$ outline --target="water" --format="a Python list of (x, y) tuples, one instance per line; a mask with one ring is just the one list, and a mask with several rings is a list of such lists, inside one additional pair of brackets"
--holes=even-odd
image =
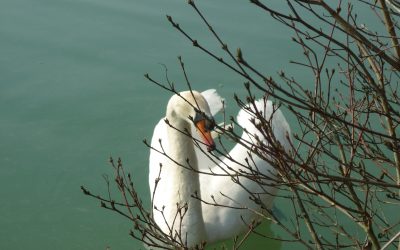
[[(0, 11), (0, 169), (0, 249), (119, 249), (138, 249), (142, 246), (128, 237), (129, 223), (117, 215), (99, 208), (99, 203), (81, 194), (80, 185), (84, 185), (92, 190), (105, 193), (105, 186), (101, 174), (111, 172), (106, 161), (110, 155), (123, 158), (125, 164), (133, 174), (139, 191), (144, 197), (148, 197), (147, 170), (148, 151), (141, 141), (145, 138), (151, 139), (152, 128), (162, 116), (169, 93), (149, 83), (143, 76), (147, 71), (159, 80), (164, 80), (164, 71), (160, 63), (167, 65), (170, 79), (174, 81), (179, 89), (186, 89), (176, 56), (181, 55), (185, 61), (194, 89), (216, 88), (228, 101), (228, 111), (235, 115), (236, 109), (232, 99), (233, 93), (243, 93), (242, 80), (194, 48), (166, 21), (165, 14), (172, 15), (200, 41), (210, 46), (216, 52), (219, 48), (185, 1), (87, 0), (2, 0)], [(288, 58), (280, 56), (283, 50), (287, 53), (296, 53), (287, 40), (290, 34), (276, 31), (276, 22), (246, 2), (234, 1), (227, 6), (223, 2), (203, 1), (200, 5), (233, 48), (240, 46), (261, 69), (273, 74), (286, 65)], [(253, 25), (258, 22), (264, 25)]]

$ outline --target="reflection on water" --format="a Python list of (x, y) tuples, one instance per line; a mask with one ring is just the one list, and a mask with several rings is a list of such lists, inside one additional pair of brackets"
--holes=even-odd
[(208, 249), (233, 249), (234, 246), (238, 247), (238, 246), (242, 249), (280, 249), (281, 245), (279, 241), (271, 240), (264, 237), (260, 235), (267, 235), (272, 238), (277, 236), (270, 230), (270, 222), (265, 222), (257, 227), (255, 231), (259, 233), (258, 235), (255, 233), (248, 236), (245, 234), (237, 238), (236, 243), (234, 239), (227, 240), (223, 242), (216, 244), (210, 245)]
[[(0, 195), (3, 201), (0, 207), (0, 249), (107, 249), (128, 249), (143, 247), (128, 237), (129, 224), (118, 216), (98, 208), (99, 204), (82, 195), (79, 188), (82, 184), (100, 192), (107, 192), (101, 174), (110, 172), (106, 159), (111, 155), (115, 157), (121, 156), (137, 182), (138, 190), (148, 198), (147, 170), (148, 150), (141, 142), (144, 137), (150, 139), (152, 128), (164, 113), (169, 94), (144, 80), (143, 74), (148, 72), (162, 80), (165, 74), (159, 63), (167, 64), (169, 75), (179, 89), (186, 89), (176, 58), (180, 54), (185, 61), (194, 88), (201, 90), (214, 87), (227, 99), (229, 112), (236, 116), (232, 96), (234, 92), (241, 93), (243, 81), (195, 49), (165, 21), (165, 14), (173, 15), (183, 25), (197, 35), (198, 39), (214, 48), (218, 48), (190, 9), (183, 1), (87, 0), (3, 0), (0, 10), (0, 71), (1, 75), (0, 94), (0, 139)], [(275, 72), (284, 66), (287, 60), (279, 57), (279, 48), (289, 51), (284, 32), (276, 34), (271, 19), (260, 13), (255, 13), (249, 3), (236, 0), (227, 10), (225, 4), (206, 1), (201, 5), (217, 28), (228, 41), (232, 41), (232, 47), (240, 46), (263, 70)], [(266, 23), (258, 28), (253, 26), (254, 20)], [(231, 16), (243, 16), (234, 21)]]

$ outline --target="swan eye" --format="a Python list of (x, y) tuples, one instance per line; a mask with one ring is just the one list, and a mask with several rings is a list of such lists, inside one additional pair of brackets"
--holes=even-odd
[(215, 123), (213, 119), (209, 119), (208, 116), (205, 120), (205, 128), (209, 131), (210, 131), (214, 130), (215, 126)]
[(195, 117), (193, 119), (194, 124), (196, 124), (201, 121), (204, 121), (204, 127), (207, 132), (210, 131), (212, 131), (215, 127), (215, 123), (213, 119), (208, 117), (208, 116), (203, 113), (204, 112), (197, 111)]
[(201, 112), (196, 110), (196, 113), (194, 118), (193, 116), (193, 121), (195, 124), (199, 122), (200, 121), (205, 119), (205, 115)]

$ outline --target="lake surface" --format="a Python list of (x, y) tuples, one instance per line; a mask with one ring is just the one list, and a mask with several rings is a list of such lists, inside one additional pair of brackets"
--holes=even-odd
[[(194, 89), (203, 90), (215, 87), (228, 102), (228, 114), (236, 116), (237, 108), (233, 101), (233, 93), (244, 94), (243, 80), (196, 49), (166, 21), (165, 15), (169, 14), (200, 41), (215, 51), (222, 52), (206, 28), (185, 1), (88, 0), (2, 0), (0, 11), (0, 194), (2, 201), (0, 207), (0, 249), (129, 249), (139, 249), (143, 246), (128, 236), (130, 224), (122, 218), (99, 207), (98, 202), (83, 195), (79, 186), (84, 185), (93, 191), (104, 194), (107, 190), (101, 174), (112, 174), (107, 161), (108, 157), (122, 157), (125, 165), (133, 175), (138, 189), (144, 198), (149, 197), (147, 178), (148, 170), (148, 150), (142, 142), (144, 138), (151, 139), (152, 129), (165, 112), (165, 106), (170, 94), (146, 80), (143, 75), (149, 72), (155, 79), (165, 80), (163, 64), (167, 65), (169, 77), (181, 91), (187, 89), (176, 56), (182, 56)], [(250, 60), (270, 75), (276, 75), (281, 68), (303, 77), (302, 69), (289, 65), (288, 61), (299, 55), (288, 39), (291, 35), (285, 28), (246, 1), (225, 1), (200, 1), (199, 6), (232, 48), (241, 47)]]

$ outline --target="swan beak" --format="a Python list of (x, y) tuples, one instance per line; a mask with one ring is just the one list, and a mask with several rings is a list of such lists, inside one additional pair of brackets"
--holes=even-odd
[(211, 134), (211, 131), (206, 128), (206, 120), (204, 119), (202, 120), (200, 120), (195, 124), (197, 129), (203, 140), (203, 142), (207, 147), (207, 149), (209, 152), (214, 150), (216, 146), (215, 145), (214, 141)]

